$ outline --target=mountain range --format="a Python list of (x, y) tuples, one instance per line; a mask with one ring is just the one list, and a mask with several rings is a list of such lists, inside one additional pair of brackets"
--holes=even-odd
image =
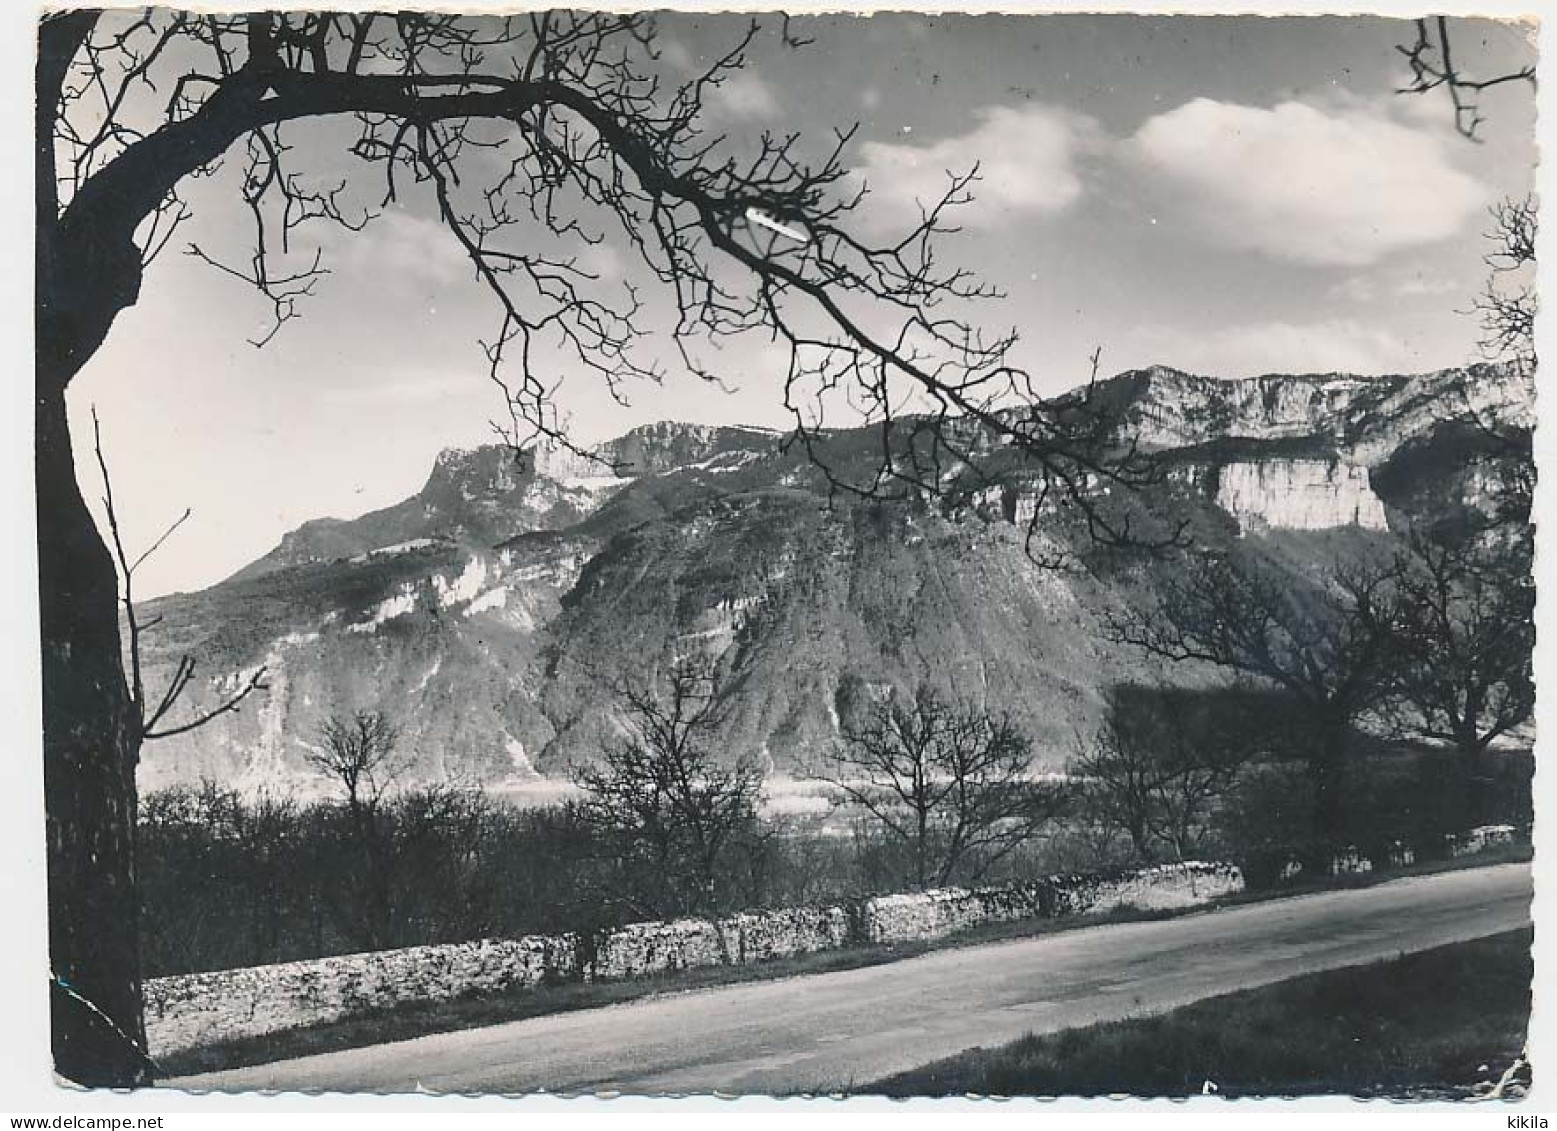
[[(802, 450), (770, 430), (663, 423), (638, 428), (585, 454), (544, 447), (525, 454), (500, 446), (442, 452), (416, 495), (353, 520), (319, 518), (286, 535), (275, 549), (212, 588), (146, 603), (145, 666), (156, 689), (186, 654), (199, 666), (180, 713), (212, 707), (263, 664), (268, 688), (204, 728), (145, 746), (139, 776), (143, 790), (208, 778), (249, 790), (266, 787), (316, 793), (325, 784), (308, 760), (326, 718), (360, 709), (385, 710), (401, 729), (399, 781), (449, 780), (544, 795), (626, 726), (615, 690), (695, 651), (713, 661), (729, 705), (722, 744), (760, 756), (778, 777), (801, 776), (837, 739), (840, 714), (861, 693), (924, 684), (1010, 712), (1033, 739), (1039, 767), (1058, 768), (1099, 718), (1102, 691), (1117, 681), (1181, 677), (1102, 637), (1101, 623), (1149, 587), (1152, 571), (1185, 566), (1127, 561), (1094, 545), (1076, 520), (1035, 513), (1036, 485), (1020, 458), (992, 459), (983, 472), (948, 467), (942, 491), (881, 502), (837, 492)], [(1534, 417), (1530, 379), (1507, 367), (1480, 365), (1405, 376), (1308, 375), (1222, 381), (1160, 366), (1121, 374), (1091, 390), (1123, 443), (1151, 456), (1162, 473), (1119, 502), (1148, 517), (1184, 523), (1200, 547), (1256, 538), (1283, 568), (1306, 571), (1345, 544), (1396, 539), (1408, 523), (1485, 501), (1490, 426), (1528, 429)], [(859, 427), (824, 436), (831, 466), (869, 465), (881, 448), (874, 430)], [(1047, 568), (1028, 539), (1073, 553), (1068, 569)]]

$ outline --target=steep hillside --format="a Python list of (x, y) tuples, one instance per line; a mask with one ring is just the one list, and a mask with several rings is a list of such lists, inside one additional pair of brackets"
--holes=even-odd
[[(1045, 766), (1062, 764), (1075, 734), (1095, 724), (1104, 686), (1153, 675), (1140, 655), (1103, 642), (1101, 620), (1135, 597), (1139, 576), (1093, 550), (1075, 522), (1046, 518), (1035, 533), (1041, 548), (1069, 545), (1081, 552), (1079, 567), (1062, 573), (1035, 566), (1026, 543), (1034, 489), (1020, 460), (962, 490), (954, 476), (945, 498), (877, 504), (829, 494), (824, 477), (772, 432), (663, 423), (634, 430), (583, 459), (540, 450), (522, 459), (500, 447), (442, 453), (418, 495), (362, 518), (305, 523), (272, 552), (209, 591), (155, 601), (146, 614), (163, 618), (146, 643), (154, 687), (186, 653), (200, 666), (185, 712), (210, 704), (261, 664), (270, 689), (208, 728), (145, 749), (142, 786), (210, 777), (244, 786), (318, 787), (306, 756), (326, 716), (363, 707), (386, 710), (404, 727), (402, 781), (454, 779), (545, 792), (572, 760), (589, 758), (622, 727), (611, 688), (694, 650), (715, 658), (731, 701), (727, 746), (762, 754), (779, 774), (797, 772), (835, 740), (840, 706), (863, 689), (929, 683), (1012, 711), (1035, 739)], [(1115, 504), (1189, 523), (1197, 541), (1213, 544), (1247, 536), (1292, 541), (1294, 562), (1313, 536), (1384, 540), (1407, 518), (1476, 500), (1487, 423), (1528, 424), (1531, 391), (1510, 373), (1490, 366), (1397, 378), (1279, 377), (1223, 382), (1159, 367), (1122, 375), (1096, 390), (1118, 420), (1119, 439), (1154, 451), (1167, 469), (1162, 482)], [(873, 435), (861, 429), (827, 438), (839, 466), (874, 459)]]

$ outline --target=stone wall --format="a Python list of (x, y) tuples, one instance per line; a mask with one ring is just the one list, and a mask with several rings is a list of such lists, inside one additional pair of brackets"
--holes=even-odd
[(980, 924), (1033, 918), (1105, 913), (1127, 907), (1143, 910), (1166, 910), (1198, 905), (1244, 889), (1243, 878), (1238, 868), (1224, 864), (1191, 862), (1116, 873), (1054, 875), (1031, 883), (999, 888), (933, 890), (924, 893), (878, 896), (864, 902), (865, 942), (888, 943), (939, 938)]
[(1448, 855), (1455, 857), (1479, 853), (1492, 848), (1509, 846), (1517, 842), (1517, 830), (1513, 825), (1501, 824), (1482, 826), (1474, 828), (1463, 834), (1450, 834), (1445, 838)]
[(210, 1043), (339, 1020), (356, 1014), (416, 1002), (431, 1002), (531, 986), (546, 980), (564, 980), (576, 976), (577, 949), (570, 937), (531, 936), (512, 940), (493, 939), (354, 954), (280, 964), (151, 979), (144, 986), (148, 1042), (153, 1056)]
[(1252, 890), (1270, 889), (1309, 879), (1330, 879), (1409, 867), (1421, 860), (1446, 860), (1531, 842), (1531, 827), (1502, 824), (1476, 827), (1464, 832), (1431, 836), (1413, 844), (1396, 838), (1371, 842), (1367, 846), (1326, 844), (1259, 849), (1240, 859), (1246, 885)]
[(481, 995), (557, 981), (620, 980), (694, 967), (752, 963), (862, 944), (886, 944), (936, 939), (982, 924), (1031, 918), (1099, 914), (1125, 907), (1154, 910), (1200, 905), (1243, 889), (1243, 876), (1233, 865), (1191, 862), (1109, 874), (1053, 876), (1015, 886), (878, 896), (843, 905), (747, 912), (716, 921), (688, 920), (631, 924), (594, 939), (569, 935), (528, 937), (410, 948), (148, 980), (145, 986), (147, 1030), (153, 1057), (216, 1042), (329, 1022), (401, 1005)]
[[(402, 1005), (477, 996), (553, 982), (627, 979), (697, 967), (753, 963), (852, 946), (934, 940), (986, 923), (1103, 914), (1120, 909), (1169, 910), (1205, 904), (1245, 889), (1245, 873), (1233, 864), (1188, 862), (1113, 873), (1054, 875), (1019, 885), (877, 896), (845, 904), (747, 912), (716, 921), (692, 919), (631, 924), (594, 938), (569, 935), (523, 937), (410, 948), (148, 980), (145, 986), (147, 1032), (153, 1057), (221, 1041), (319, 1024)], [(1413, 863), (1414, 848), (1394, 840), (1371, 854), (1350, 845), (1316, 854), (1283, 853), (1257, 867), (1280, 887), (1312, 870), (1334, 877)], [(1442, 848), (1428, 846), (1433, 855), (1462, 856), (1523, 841), (1524, 830), (1500, 824), (1445, 837)]]

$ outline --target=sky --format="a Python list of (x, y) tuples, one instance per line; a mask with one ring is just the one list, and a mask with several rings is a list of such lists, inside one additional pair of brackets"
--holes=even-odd
[[(1019, 328), (1018, 358), (1048, 391), (1083, 381), (1094, 348), (1106, 374), (1155, 363), (1226, 378), (1273, 372), (1401, 373), (1455, 366), (1476, 358), (1476, 323), (1465, 312), (1484, 278), (1488, 205), (1530, 191), (1535, 165), (1533, 95), (1521, 84), (1487, 94), (1481, 143), (1457, 136), (1446, 96), (1403, 97), (1393, 92), (1408, 76), (1395, 46), (1412, 38), (1410, 23), (1373, 18), (872, 15), (797, 19), (794, 29), (815, 42), (795, 51), (766, 34), (708, 109), (716, 125), (738, 139), (769, 129), (826, 141), (832, 128), (860, 124), (846, 159), (872, 191), (858, 221), (869, 236), (902, 230), (954, 172), (979, 162), (983, 176), (945, 253), (1006, 293), (986, 314), (992, 329)], [(83, 491), (99, 495), (87, 412), (98, 409), (121, 521), (134, 553), (188, 507), (192, 518), (136, 575), (138, 596), (205, 587), (243, 566), (308, 518), (353, 516), (413, 494), (442, 448), (492, 442), (490, 422), (504, 412), (477, 340), (491, 336), (497, 314), (427, 201), (414, 196), (358, 233), (318, 232), (329, 273), (296, 319), (260, 350), (269, 304), (179, 249), (188, 242), (236, 253), (245, 235), (230, 177), (191, 185), (192, 218), (70, 392)], [(738, 344), (719, 357), (728, 392), (686, 377), (626, 390), (628, 406), (615, 404), (586, 372), (560, 373), (559, 403), (578, 442), (591, 443), (658, 419), (785, 426), (772, 351)], [(738, 37), (746, 17), (671, 15), (661, 21), (666, 67), (692, 69)], [(1457, 20), (1461, 65), (1488, 74), (1525, 63), (1530, 49), (1516, 25)], [(649, 287), (643, 323), (653, 331), (667, 308), (618, 240), (586, 252), (606, 281)], [(324, 176), (359, 176), (328, 125), (297, 137), (297, 164)]]

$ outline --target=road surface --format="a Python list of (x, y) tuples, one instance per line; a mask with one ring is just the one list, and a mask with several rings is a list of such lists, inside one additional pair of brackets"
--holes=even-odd
[(657, 996), (628, 1003), (168, 1081), (165, 1086), (204, 1090), (352, 1091), (470, 1093), (568, 1092), (787, 1094), (844, 1091), (976, 1046), (996, 1046), (1021, 1036), (1173, 1008), (1205, 997), (1331, 968), (1358, 964), (1522, 927), (1528, 922), (1532, 891), (1529, 865), (1511, 864), (1396, 880), (1376, 886), (1281, 899), (1167, 920), (1093, 927), (1032, 938), (943, 950), (885, 965)]

